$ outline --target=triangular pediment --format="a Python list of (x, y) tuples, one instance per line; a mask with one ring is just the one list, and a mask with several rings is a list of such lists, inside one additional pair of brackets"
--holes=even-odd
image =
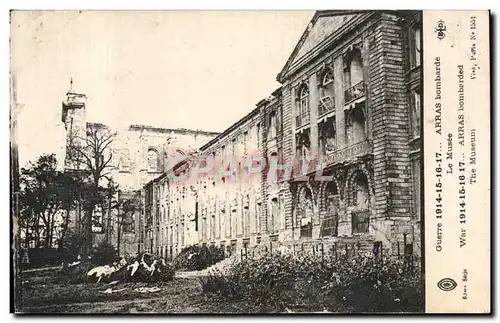
[(335, 33), (342, 27), (349, 23), (350, 20), (357, 15), (356, 11), (320, 11), (316, 12), (293, 51), (280, 74), (278, 75), (278, 79), (284, 75), (290, 66), (292, 66), (301, 60), (301, 59)]

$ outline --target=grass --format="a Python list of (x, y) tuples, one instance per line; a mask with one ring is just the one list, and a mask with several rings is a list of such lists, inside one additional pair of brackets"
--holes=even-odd
[[(113, 285), (103, 284), (74, 284), (62, 283), (56, 271), (38, 271), (23, 275), (22, 294), (22, 300), (17, 308), (17, 312), (24, 313), (153, 313), (247, 313), (257, 312), (254, 308), (243, 302), (234, 303), (213, 301), (207, 298), (202, 292), (201, 287), (197, 278), (175, 278), (172, 282), (146, 283), (126, 283)], [(140, 293), (134, 290), (140, 287), (156, 287), (160, 287), (160, 291), (153, 293)], [(106, 294), (100, 292), (110, 288), (114, 290), (125, 288), (125, 290), (118, 293)]]

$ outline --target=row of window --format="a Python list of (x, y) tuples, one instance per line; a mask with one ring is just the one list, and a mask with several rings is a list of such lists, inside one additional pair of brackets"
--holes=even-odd
[[(368, 180), (364, 173), (358, 172), (353, 181), (351, 189), (351, 195), (349, 199), (349, 206), (353, 207), (352, 214), (352, 229), (353, 233), (362, 233), (368, 231), (369, 216), (370, 202), (370, 198)], [(336, 236), (338, 232), (340, 202), (340, 198), (336, 184), (331, 182), (325, 187), (324, 198), (324, 215), (320, 220), (320, 235), (323, 237), (332, 236)], [(314, 212), (312, 194), (309, 188), (304, 188), (298, 193), (295, 215), (296, 226), (300, 228), (300, 234), (301, 238), (312, 238), (312, 232)]]
[[(157, 172), (162, 172), (162, 160), (159, 152), (153, 148), (148, 149), (146, 163), (147, 161), (147, 171), (152, 173)], [(119, 171), (124, 172), (129, 172), (131, 165), (131, 158), (129, 149), (123, 149), (120, 151), (119, 166)]]
[[(346, 112), (345, 135), (347, 145), (350, 146), (363, 141), (367, 139), (366, 120), (364, 113), (361, 107), (357, 107)], [(337, 137), (337, 131), (336, 118), (334, 115), (324, 119), (318, 123), (318, 145), (319, 153), (325, 155), (337, 150), (339, 145)], [(304, 130), (296, 134), (296, 147), (298, 156), (308, 156), (311, 148), (311, 133), (310, 129), (304, 129)]]
[[(261, 222), (261, 212), (262, 205), (260, 201), (256, 201), (253, 206), (246, 204), (241, 208), (241, 212), (237, 212), (238, 208), (232, 207), (228, 209), (215, 209), (215, 213), (207, 214), (208, 210), (205, 208), (202, 210), (199, 203), (195, 201), (195, 231), (200, 233), (203, 242), (212, 241), (216, 239), (234, 238), (238, 236), (247, 236), (265, 231)], [(284, 199), (281, 195), (280, 200), (273, 198), (270, 203), (268, 213), (268, 217), (266, 223), (267, 231), (272, 234), (283, 228), (285, 220), (279, 217), (284, 214)], [(178, 242), (182, 243), (184, 231), (184, 223), (180, 222), (170, 226), (162, 227), (159, 233), (159, 238), (162, 242), (166, 241), (168, 245)], [(158, 214), (157, 218), (162, 216)], [(158, 222), (158, 231), (160, 226)], [(254, 209), (251, 212), (250, 208)]]
[[(360, 49), (354, 48), (346, 57), (344, 67), (343, 79), (344, 89), (344, 102), (348, 103), (360, 97), (364, 96), (365, 92), (364, 84), (362, 59)], [(329, 66), (322, 69), (320, 76), (318, 102), (318, 118), (335, 110), (335, 99), (336, 95), (335, 90), (333, 69)], [(296, 94), (295, 115), (297, 128), (307, 125), (310, 121), (310, 104), (311, 98), (308, 84), (302, 83), (298, 88)], [(417, 26), (413, 26), (410, 31), (409, 53), (410, 69), (420, 66), (421, 58), (421, 29)], [(413, 105), (420, 105), (416, 101)]]
[[(348, 56), (344, 70), (343, 78), (344, 88), (344, 98), (345, 102), (349, 102), (364, 95), (363, 68), (360, 49), (353, 49)], [(334, 111), (335, 107), (335, 96), (336, 98), (334, 79), (334, 73), (332, 67), (325, 67), (320, 74), (319, 93), (318, 98), (318, 117)], [(296, 98), (296, 126), (300, 127), (309, 123), (310, 119), (310, 104), (311, 98), (308, 84), (302, 83), (298, 88)]]

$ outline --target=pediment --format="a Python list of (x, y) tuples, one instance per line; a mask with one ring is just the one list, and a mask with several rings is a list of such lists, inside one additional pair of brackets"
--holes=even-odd
[(297, 63), (305, 56), (342, 28), (341, 27), (345, 26), (355, 17), (359, 15), (352, 11), (318, 11), (314, 16), (310, 22), (286, 63), (286, 64), (278, 76), (278, 80), (285, 75), (289, 68)]

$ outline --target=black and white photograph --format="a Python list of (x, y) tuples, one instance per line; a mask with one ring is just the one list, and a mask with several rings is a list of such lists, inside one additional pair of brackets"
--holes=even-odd
[[(15, 10), (10, 12), (10, 133), (13, 293), (14, 313), (60, 313), (115, 314), (142, 313), (168, 314), (425, 313), (423, 173), (423, 65), (422, 11), (375, 10), (261, 11), (43, 11)], [(442, 293), (457, 284), (454, 277), (440, 281)]]

